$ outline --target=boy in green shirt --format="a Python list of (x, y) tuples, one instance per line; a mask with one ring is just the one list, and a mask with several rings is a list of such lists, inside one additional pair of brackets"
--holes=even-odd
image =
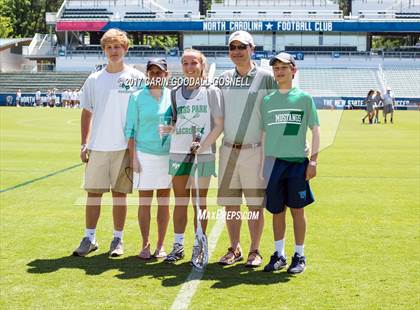
[[(287, 271), (290, 275), (304, 272), (306, 267), (306, 259), (304, 255), (304, 243), (306, 228), (306, 221), (304, 213), (304, 207), (312, 203), (314, 199), (308, 181), (316, 176), (316, 169), (320, 140), (319, 122), (315, 105), (310, 95), (297, 88), (292, 86), (292, 81), (297, 70), (294, 58), (290, 54), (280, 53), (270, 61), (279, 89), (265, 97), (260, 109), (262, 119), (264, 159), (262, 166), (261, 176), (266, 180), (267, 184), (265, 201), (267, 210), (273, 214), (273, 228), (275, 244), (275, 251), (268, 264), (264, 267), (264, 271), (272, 271), (284, 268), (287, 264), (284, 250), (286, 222), (285, 215), (288, 206), (292, 214), (295, 240), (295, 251), (292, 262)], [(306, 142), (306, 134), (309, 127), (312, 131), (311, 153)]]

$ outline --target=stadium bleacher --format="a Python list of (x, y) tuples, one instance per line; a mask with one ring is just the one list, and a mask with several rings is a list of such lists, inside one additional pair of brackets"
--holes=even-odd
[(405, 13), (416, 12), (420, 12), (420, 3), (416, 0), (397, 0), (399, 1), (393, 0), (352, 0), (352, 7), (353, 15), (358, 15), (353, 12), (367, 11), (372, 13), (376, 11), (377, 12), (381, 12), (385, 11), (392, 12), (401, 12)]
[(313, 20), (317, 19), (330, 20), (339, 20), (343, 18), (343, 12), (337, 9), (331, 10), (319, 10), (315, 11), (311, 10), (281, 10), (269, 8), (265, 11), (263, 7), (254, 11), (241, 9), (240, 11), (236, 9), (227, 10), (226, 8), (217, 11), (211, 10), (207, 11), (206, 18), (210, 20), (231, 20), (232, 18), (239, 19), (253, 19), (257, 17), (261, 20), (270, 20), (274, 18), (283, 19), (294, 19), (298, 18), (304, 20)]
[(120, 1), (98, 0), (85, 1), (81, 0), (67, 0), (62, 12), (58, 13), (58, 20), (79, 19), (107, 19), (111, 18), (115, 20), (142, 20), (147, 19), (188, 18), (192, 16), (199, 17), (199, 0), (161, 0), (157, 1), (149, 0), (128, 0)]
[(157, 17), (157, 13), (155, 12), (126, 12), (124, 18), (127, 19), (154, 19)]
[(420, 97), (420, 89), (419, 85), (420, 79), (420, 70), (416, 69), (406, 69), (402, 70), (399, 68), (385, 68), (383, 70), (385, 82), (391, 88), (394, 93), (400, 96), (411, 97), (416, 98)]
[(355, 46), (285, 46), (285, 51), (292, 52), (297, 52), (301, 51), (306, 52), (357, 52), (357, 47)]
[(108, 9), (104, 8), (79, 8), (75, 9), (69, 8), (64, 8), (64, 10), (61, 16), (62, 19), (107, 19), (114, 14), (113, 13), (113, 12), (108, 11)]
[(395, 13), (395, 18), (404, 19), (411, 19), (415, 18), (420, 19), (420, 12), (398, 12), (400, 13)]
[[(87, 55), (91, 54), (102, 55), (103, 53), (102, 49), (100, 45), (79, 45), (81, 46), (77, 46), (74, 50), (70, 50), (68, 51), (68, 55), (73, 55), (78, 54)], [(161, 47), (155, 47), (153, 48), (149, 45), (135, 45), (129, 47), (129, 52), (130, 56), (132, 54), (148, 52), (148, 54), (153, 53), (160, 54), (165, 53), (165, 49)]]
[(90, 72), (43, 72), (41, 73), (2, 73), (0, 76), (0, 89), (6, 93), (15, 93), (17, 89), (21, 89), (22, 93), (34, 93), (38, 88), (44, 91), (51, 89), (56, 88), (60, 91), (67, 88), (73, 89), (82, 87), (84, 82), (88, 76)]
[(226, 10), (227, 8), (236, 7), (243, 7), (248, 10), (252, 10), (259, 11), (262, 7), (271, 8), (283, 9), (291, 8), (300, 9), (304, 8), (314, 10), (320, 10), (324, 9), (334, 10), (338, 10), (339, 6), (337, 1), (329, 0), (263, 0), (220, 0), (218, 1), (214, 1), (212, 5), (211, 10), (216, 11)]
[[(308, 92), (314, 96), (337, 96), (360, 97), (365, 97), (369, 89), (383, 89), (382, 85), (376, 69), (366, 68), (302, 68), (299, 72), (299, 87)], [(398, 94), (397, 89), (394, 93)]]
[[(212, 51), (224, 52), (228, 52), (229, 50), (228, 46), (224, 45), (219, 46), (211, 45), (193, 45), (192, 48), (195, 49), (205, 52)], [(255, 49), (255, 51), (264, 51), (263, 46), (256, 46)]]
[(396, 48), (395, 47), (394, 51), (399, 52), (413, 52), (420, 53), (420, 46), (401, 46)]

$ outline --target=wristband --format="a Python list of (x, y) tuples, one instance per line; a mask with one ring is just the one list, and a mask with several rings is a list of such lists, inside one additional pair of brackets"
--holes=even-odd
[(309, 165), (315, 167), (317, 166), (317, 161), (311, 161), (313, 160), (309, 161)]
[(87, 150), (87, 144), (82, 144), (81, 147), (81, 152), (83, 152)]

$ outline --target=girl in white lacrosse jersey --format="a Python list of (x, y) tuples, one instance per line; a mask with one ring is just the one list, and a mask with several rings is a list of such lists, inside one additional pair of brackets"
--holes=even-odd
[[(215, 167), (215, 142), (223, 130), (223, 117), (222, 98), (220, 90), (213, 86), (204, 87), (200, 81), (205, 78), (206, 62), (205, 56), (197, 50), (186, 49), (181, 59), (184, 76), (190, 82), (175, 88), (172, 92), (172, 105), (171, 109), (174, 125), (172, 132), (170, 151), (169, 174), (173, 176), (172, 183), (175, 196), (175, 205), (173, 217), (174, 229), (174, 243), (172, 252), (168, 255), (165, 261), (170, 262), (178, 261), (184, 257), (184, 235), (187, 223), (188, 207), (191, 196), (193, 201), (194, 211), (194, 229), (197, 230), (197, 217), (195, 205), (196, 192), (194, 188), (194, 174), (198, 168), (199, 204), (201, 211), (206, 210), (206, 198), (211, 176), (216, 176)], [(194, 133), (201, 133), (201, 146), (196, 150), (198, 165), (194, 165), (194, 156), (191, 151)], [(192, 257), (192, 262), (198, 254), (199, 248), (195, 241)], [(201, 223), (204, 234), (206, 230), (207, 220), (203, 219)]]

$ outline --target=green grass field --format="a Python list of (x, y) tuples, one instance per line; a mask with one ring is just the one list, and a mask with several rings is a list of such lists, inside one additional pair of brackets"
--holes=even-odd
[[(308, 266), (304, 274), (294, 277), (288, 276), (285, 271), (274, 273), (263, 273), (261, 268), (249, 270), (242, 264), (224, 268), (215, 263), (229, 245), (226, 229), (222, 232), (210, 262), (190, 303), (192, 309), (420, 309), (420, 135), (420, 113), (413, 111), (396, 111), (394, 125), (360, 125), (361, 111), (346, 111), (340, 116), (339, 112), (320, 111), (321, 124), (328, 127), (332, 119), (340, 120), (337, 135), (330, 135), (332, 143), (321, 152), (317, 177), (312, 183), (317, 203), (307, 208), (308, 228), (305, 250)], [(111, 206), (104, 206), (98, 228), (99, 250), (86, 258), (71, 257), (71, 252), (78, 244), (84, 232), (84, 209), (80, 202), (85, 195), (81, 187), (83, 167), (79, 165), (79, 121), (80, 111), (64, 109), (1, 108), (0, 213), (1, 228), (0, 257), (0, 309), (51, 309), (74, 308), (166, 309), (170, 308), (191, 270), (188, 264), (193, 238), (192, 217), (187, 227), (186, 259), (175, 266), (153, 261), (145, 263), (137, 259), (140, 243), (136, 206), (130, 206), (125, 231), (125, 255), (117, 259), (109, 259), (106, 254), (112, 235)], [(273, 251), (271, 216), (266, 212), (266, 222), (261, 249), (265, 263)], [(293, 249), (292, 221), (289, 215), (286, 252), (290, 259)], [(247, 225), (243, 223), (241, 247), (247, 252), (249, 244)], [(165, 244), (169, 252), (173, 237), (170, 224)], [(152, 241), (156, 240), (154, 216), (152, 220)], [(209, 232), (215, 222), (209, 221)]]

